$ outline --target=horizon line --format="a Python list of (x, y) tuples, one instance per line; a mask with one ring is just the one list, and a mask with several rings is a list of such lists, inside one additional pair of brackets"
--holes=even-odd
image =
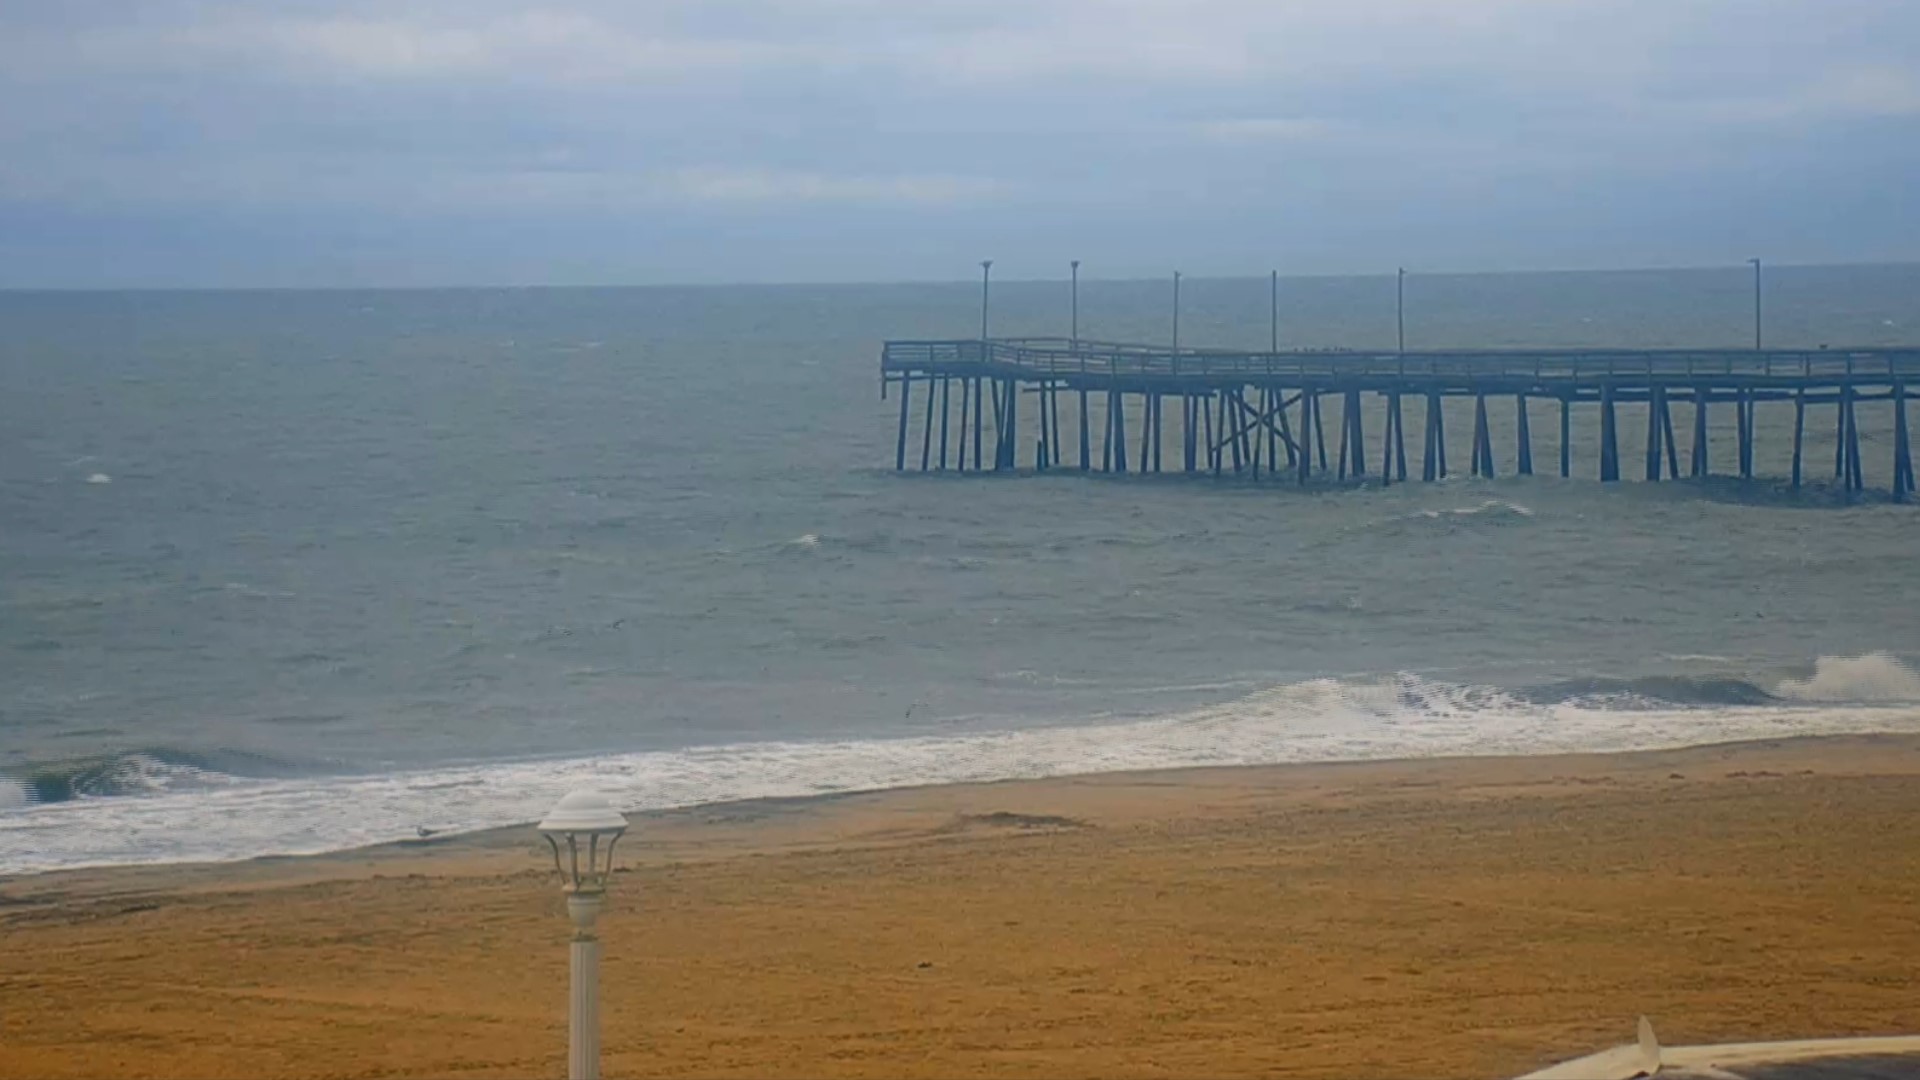
[[(975, 285), (979, 277), (905, 278), (886, 280), (615, 282), (593, 283), (511, 283), (230, 285), (0, 285), (0, 294), (158, 293), (413, 292), (774, 288), (860, 288)], [(1625, 274), (1746, 272), (1753, 264), (1750, 258), (1738, 262), (1635, 266), (1522, 268), (1483, 270), (1419, 270), (1396, 266), (1376, 273), (1278, 272), (1281, 280), (1393, 279), (1397, 276), (1439, 278)], [(1126, 284), (1164, 281), (1178, 271), (1183, 281), (1249, 281), (1270, 279), (1277, 270), (1250, 273), (1196, 274), (1171, 267), (1159, 276), (1096, 277), (1081, 273), (1081, 283)], [(1761, 262), (1766, 270), (1920, 268), (1920, 258), (1912, 259), (1821, 262)], [(1003, 285), (1067, 283), (1069, 274), (1058, 277), (996, 277), (993, 282)]]

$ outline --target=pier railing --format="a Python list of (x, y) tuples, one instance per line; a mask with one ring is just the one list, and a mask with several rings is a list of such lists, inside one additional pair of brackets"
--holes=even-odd
[(1920, 348), (1866, 348), (1805, 350), (1695, 349), (1624, 350), (1556, 349), (1447, 350), (1406, 352), (1333, 350), (1264, 352), (1156, 346), (1053, 338), (886, 341), (882, 358), (883, 373), (916, 372), (958, 373), (963, 367), (1027, 378), (1088, 377), (1234, 379), (1254, 377), (1284, 379), (1358, 377), (1525, 378), (1561, 380), (1728, 377), (1792, 379), (1866, 377), (1920, 378)]

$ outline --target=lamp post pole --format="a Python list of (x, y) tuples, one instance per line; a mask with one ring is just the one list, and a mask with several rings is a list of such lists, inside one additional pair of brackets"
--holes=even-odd
[(1754, 328), (1754, 351), (1762, 351), (1762, 319), (1761, 260), (1756, 257), (1748, 260), (1753, 268), (1754, 302), (1753, 306)]
[(988, 326), (990, 271), (993, 259), (981, 260), (982, 271), (981, 336), (983, 343), (988, 339)]
[(1177, 356), (1179, 348), (1180, 294), (1181, 272), (1176, 270), (1172, 274), (1173, 286), (1172, 340), (1172, 351)]
[(1078, 270), (1081, 263), (1078, 259), (1070, 261), (1071, 283), (1071, 308), (1070, 339), (1076, 351), (1078, 342)]
[(1402, 267), (1397, 270), (1397, 322), (1398, 350), (1402, 355), (1405, 351), (1404, 294), (1404, 284), (1407, 271)]
[(569, 1035), (568, 1080), (598, 1080), (600, 1059), (598, 978), (601, 946), (596, 927), (612, 867), (614, 846), (628, 823), (604, 796), (590, 792), (575, 792), (562, 799), (536, 827), (553, 851), (556, 869), (562, 878), (567, 895), (567, 911), (574, 928), (570, 946)]
[(1270, 272), (1270, 352), (1278, 353), (1278, 274), (1276, 269)]
[(599, 967), (601, 944), (595, 926), (604, 898), (604, 891), (576, 892), (567, 898), (567, 910), (574, 927), (570, 950), (569, 1045), (569, 1080), (598, 1080), (600, 1049), (599, 1026)]

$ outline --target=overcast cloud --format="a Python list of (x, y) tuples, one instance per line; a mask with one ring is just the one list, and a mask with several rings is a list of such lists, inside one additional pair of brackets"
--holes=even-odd
[(1304, 273), (1737, 263), (1756, 253), (1778, 262), (1908, 260), (1920, 255), (1920, 5), (1910, 0), (768, 0), (509, 2), (0, 2), (0, 285), (547, 283), (958, 278), (987, 255), (1010, 277), (1054, 276), (1071, 256), (1102, 276), (1190, 273)]

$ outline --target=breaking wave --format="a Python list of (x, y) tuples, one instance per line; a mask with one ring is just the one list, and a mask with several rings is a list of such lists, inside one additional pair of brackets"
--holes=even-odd
[(369, 776), (277, 776), (260, 762), (149, 752), (12, 772), (13, 794), (0, 790), (0, 875), (97, 864), (238, 859), (270, 854), (306, 854), (533, 821), (561, 794), (584, 785), (607, 791), (633, 811), (745, 799), (1158, 768), (1469, 755), (1517, 755), (1645, 749), (1744, 739), (1881, 731), (1920, 732), (1920, 682), (1909, 667), (1882, 653), (1864, 657), (1820, 659), (1809, 679), (1784, 681), (1774, 692), (1735, 678), (1586, 679), (1515, 688), (1446, 682), (1408, 673), (1366, 678), (1323, 678), (1272, 686), (1220, 704), (1145, 718), (1099, 718), (1077, 725), (954, 735), (802, 742), (760, 742), (554, 760), (475, 764)]
[(1876, 652), (1856, 657), (1821, 657), (1816, 661), (1814, 673), (1804, 680), (1788, 679), (1781, 682), (1774, 692), (1779, 698), (1805, 702), (1847, 702), (1920, 703), (1920, 673), (1886, 652)]

